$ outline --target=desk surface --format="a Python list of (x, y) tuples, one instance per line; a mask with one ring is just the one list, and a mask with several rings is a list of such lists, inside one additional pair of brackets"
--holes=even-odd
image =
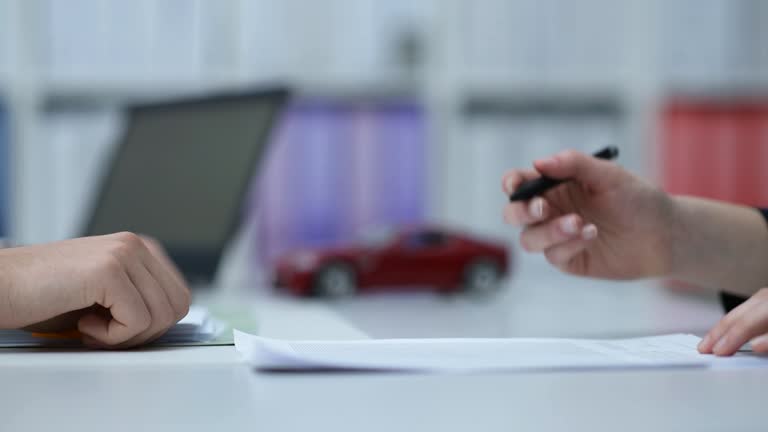
[[(126, 431), (159, 429), (173, 431), (246, 430), (417, 430), (462, 431), (471, 430), (755, 430), (763, 425), (768, 370), (714, 371), (695, 369), (515, 374), (447, 375), (340, 373), (263, 374), (254, 372), (241, 362), (232, 347), (199, 347), (115, 352), (37, 352), (18, 350), (0, 352), (0, 430)], [(524, 272), (510, 284), (509, 291), (493, 302), (444, 298), (426, 295), (372, 296), (335, 303), (329, 308), (321, 304), (274, 299), (262, 303), (259, 313), (263, 335), (298, 339), (366, 337), (359, 328), (374, 336), (520, 336), (620, 336), (678, 331), (701, 331), (720, 316), (712, 299), (682, 299), (659, 290), (635, 284), (621, 286), (545, 276), (527, 277)]]
[(764, 424), (765, 383), (768, 379), (768, 370), (716, 371), (694, 370), (464, 375), (343, 374), (258, 374), (241, 365), (192, 365), (153, 367), (38, 368), (34, 367), (0, 368), (0, 412), (3, 431), (141, 431), (145, 430), (192, 431), (230, 430), (365, 431), (420, 430), (426, 431), (519, 430), (617, 431), (690, 430), (700, 431), (757, 430)]

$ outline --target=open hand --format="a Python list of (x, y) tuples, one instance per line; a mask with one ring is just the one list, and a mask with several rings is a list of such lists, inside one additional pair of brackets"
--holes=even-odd
[(712, 328), (699, 344), (698, 348), (701, 353), (723, 356), (730, 356), (740, 349), (746, 342), (751, 342), (752, 350), (759, 353), (768, 353), (768, 288), (763, 288), (743, 303), (724, 316), (716, 326)]

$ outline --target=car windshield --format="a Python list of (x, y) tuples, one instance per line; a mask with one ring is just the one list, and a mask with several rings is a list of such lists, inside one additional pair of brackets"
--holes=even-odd
[(380, 227), (378, 228), (365, 230), (359, 237), (359, 243), (364, 246), (372, 248), (381, 248), (391, 243), (396, 232), (391, 228), (387, 227)]

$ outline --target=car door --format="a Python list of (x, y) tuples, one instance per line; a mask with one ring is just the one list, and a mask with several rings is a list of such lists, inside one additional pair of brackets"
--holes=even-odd
[(406, 242), (407, 235), (400, 235), (385, 246), (370, 253), (363, 260), (367, 270), (366, 279), (370, 285), (393, 287), (401, 286), (408, 283), (409, 261), (409, 256), (404, 250), (404, 242)]
[(455, 283), (455, 277), (456, 268), (455, 243), (452, 238), (441, 232), (434, 230), (424, 230), (411, 233), (403, 239), (401, 254), (401, 267), (398, 272), (403, 284), (414, 285), (443, 285)]

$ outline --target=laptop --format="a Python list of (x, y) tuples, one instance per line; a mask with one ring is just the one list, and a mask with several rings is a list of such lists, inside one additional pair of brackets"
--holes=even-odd
[(152, 236), (161, 242), (186, 278), (196, 286), (210, 285), (227, 244), (236, 232), (244, 212), (244, 203), (253, 175), (261, 162), (268, 146), (271, 132), (289, 96), (286, 88), (271, 88), (232, 94), (223, 94), (157, 103), (141, 104), (129, 107), (126, 127), (97, 193), (83, 235), (98, 235), (127, 231)]

